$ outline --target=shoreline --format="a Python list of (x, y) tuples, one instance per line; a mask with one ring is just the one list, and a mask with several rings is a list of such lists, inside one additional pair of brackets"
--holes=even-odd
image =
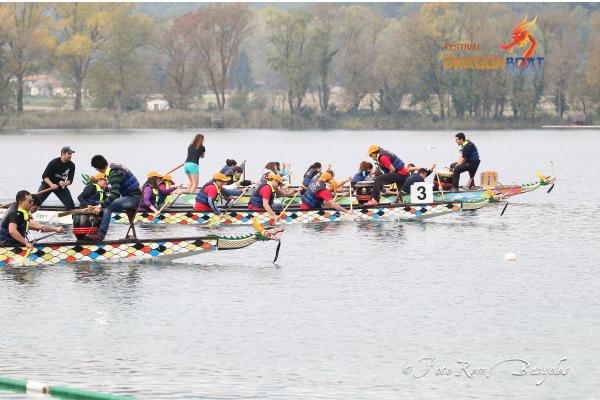
[(80, 112), (68, 111), (26, 111), (22, 113), (0, 115), (0, 133), (42, 129), (97, 130), (132, 129), (255, 129), (300, 131), (321, 130), (383, 130), (499, 130), (542, 129), (551, 127), (557, 129), (598, 129), (598, 125), (582, 126), (569, 126), (566, 121), (549, 115), (545, 115), (532, 119), (515, 120), (510, 118), (496, 119), (484, 119), (447, 117), (442, 119), (436, 116), (414, 112), (408, 112), (395, 116), (386, 116), (372, 113), (368, 111), (355, 114), (338, 113), (329, 115), (318, 114), (292, 119), (288, 114), (257, 110), (242, 111), (228, 110), (219, 115), (205, 111), (184, 111), (174, 110), (154, 112), (150, 111), (139, 111), (119, 114), (111, 111), (97, 111), (85, 110)]

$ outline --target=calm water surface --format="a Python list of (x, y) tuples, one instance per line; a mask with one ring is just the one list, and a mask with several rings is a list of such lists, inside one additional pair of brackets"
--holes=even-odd
[[(548, 174), (553, 159), (559, 181), (550, 195), (544, 190), (513, 198), (504, 217), (495, 205), (476, 212), (445, 216), (422, 223), (351, 223), (287, 227), (278, 264), (272, 264), (275, 243), (261, 243), (241, 251), (206, 254), (171, 263), (131, 263), (0, 269), (0, 375), (153, 399), (515, 399), (597, 399), (600, 392), (600, 279), (596, 228), (600, 215), (598, 131), (490, 131), (468, 134), (478, 146), (483, 161), (480, 170), (498, 170), (503, 183), (535, 181), (538, 170)], [(339, 177), (353, 174), (370, 144), (377, 143), (418, 164), (446, 166), (458, 156), (451, 132), (413, 132), (337, 131), (331, 132), (207, 131), (205, 160), (201, 160), (201, 184), (229, 158), (248, 159), (248, 177), (256, 177), (266, 162), (276, 159), (291, 163), (298, 176), (314, 161), (332, 162)], [(93, 173), (88, 160), (99, 152), (114, 162), (124, 163), (140, 177), (152, 169), (165, 171), (182, 162), (194, 131), (31, 131), (24, 134), (1, 134), (3, 166), (0, 170), (0, 199), (10, 199), (19, 188), (37, 189), (44, 166), (66, 143), (74, 148), (77, 173)], [(203, 228), (154, 226), (141, 231), (144, 236), (204, 234)], [(217, 228), (218, 233), (245, 233), (249, 227)], [(518, 262), (503, 262), (505, 252), (517, 253)], [(560, 364), (562, 375), (540, 375)], [(0, 399), (28, 398), (0, 391)], [(112, 227), (108, 235), (123, 235), (122, 227)], [(84, 186), (78, 181), (73, 190), (76, 196)]]

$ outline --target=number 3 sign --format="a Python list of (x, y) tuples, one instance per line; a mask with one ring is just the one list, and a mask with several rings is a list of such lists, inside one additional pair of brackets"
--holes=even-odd
[(433, 184), (426, 182), (416, 182), (411, 187), (411, 203), (415, 203), (419, 204), (424, 203), (429, 203), (433, 202)]

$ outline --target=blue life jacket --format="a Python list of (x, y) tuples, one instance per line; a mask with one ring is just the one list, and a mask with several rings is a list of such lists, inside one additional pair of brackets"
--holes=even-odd
[(303, 180), (303, 185), (307, 188), (318, 173), (317, 169), (309, 168), (304, 175)]
[(351, 181), (352, 186), (356, 185), (356, 183), (360, 182), (365, 180), (368, 175), (368, 172), (366, 171), (360, 171), (356, 174), (355, 174)]
[(204, 185), (198, 193), (196, 197), (196, 201), (200, 203), (210, 207), (208, 194), (207, 196), (204, 190), (207, 186), (212, 185), (216, 186), (217, 194), (215, 201), (216, 202), (220, 201), (221, 197), (221, 192), (219, 188), (214, 182), (214, 180), (211, 180)]
[(301, 201), (307, 206), (312, 209), (321, 208), (324, 201), (316, 196), (318, 192), (327, 188), (326, 182), (319, 180), (315, 180), (311, 182), (307, 189), (302, 196)]
[(269, 206), (273, 206), (274, 199), (276, 194), (276, 189), (268, 182), (258, 186), (253, 192), (249, 201), (249, 205), (258, 208), (263, 208), (263, 198), (260, 193), (260, 190), (267, 184), (271, 189), (271, 195), (269, 199)]
[(391, 171), (390, 170), (382, 165), (379, 161), (381, 156), (387, 155), (390, 158), (391, 162), (395, 169), (395, 172), (398, 173), (405, 163), (397, 156), (395, 154), (383, 149), (380, 149), (377, 156), (377, 162), (379, 166), (379, 167), (384, 173), (388, 173)]
[(110, 164), (109, 168), (105, 172), (105, 176), (108, 181), (109, 179), (110, 172), (115, 171), (120, 171), (126, 176), (120, 186), (120, 193), (122, 197), (126, 197), (136, 191), (140, 191), (140, 185), (137, 179), (130, 170), (118, 164)]
[[(479, 160), (479, 156), (477, 148), (474, 143), (467, 140), (465, 140), (465, 141), (462, 146), (461, 145), (460, 151), (466, 162), (475, 161), (475, 160)], [(470, 150), (466, 155), (464, 151), (465, 148), (468, 144), (472, 145), (468, 147)]]
[[(0, 227), (0, 243), (10, 244), (13, 243), (18, 243), (15, 239), (10, 236), (9, 229), (9, 223), (8, 219), (9, 215), (7, 214), (4, 218)], [(18, 209), (12, 212), (19, 213), (23, 214), (24, 218), (24, 222), (18, 225), (17, 224), (17, 229), (20, 234), (25, 238), (26, 238), (28, 230), (29, 222), (30, 217), (29, 212), (21, 208), (16, 208)]]
[(103, 202), (105, 194), (104, 190), (100, 185), (91, 183), (89, 184), (94, 186), (96, 191), (89, 197), (85, 197), (84, 199), (88, 204), (93, 205), (98, 205)]

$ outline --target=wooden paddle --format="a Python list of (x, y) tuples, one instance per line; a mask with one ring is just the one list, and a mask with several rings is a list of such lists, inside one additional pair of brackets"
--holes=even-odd
[(226, 214), (237, 202), (250, 188), (251, 187), (246, 187), (242, 192), (234, 201), (232, 204), (227, 207), (225, 211), (215, 219), (210, 222), (209, 221), (208, 227), (211, 227), (219, 223), (220, 223), (221, 220)]
[(41, 240), (54, 235), (58, 233), (59, 232), (52, 232), (52, 233), (42, 236), (36, 238), (31, 242), (32, 248), (27, 249), (25, 256), (22, 257), (19, 263), (19, 266), (22, 266), (26, 259), (28, 259), (29, 256), (33, 248), (33, 247), (37, 241)]
[(443, 190), (443, 186), (438, 174), (437, 169), (435, 172), (437, 180), (439, 184), (439, 190), (442, 195), (442, 197), (446, 202), (446, 198)]
[[(41, 191), (32, 194), (38, 195), (43, 194), (54, 190), (56, 190), (52, 188), (48, 188)], [(12, 201), (12, 202), (1, 205), (0, 204), (0, 208), (5, 208), (10, 206), (15, 203), (16, 203), (16, 201)]]
[(183, 163), (179, 165), (170, 170), (164, 174), (163, 173), (163, 177), (164, 175), (168, 175), (179, 169), (183, 167), (185, 163)]

